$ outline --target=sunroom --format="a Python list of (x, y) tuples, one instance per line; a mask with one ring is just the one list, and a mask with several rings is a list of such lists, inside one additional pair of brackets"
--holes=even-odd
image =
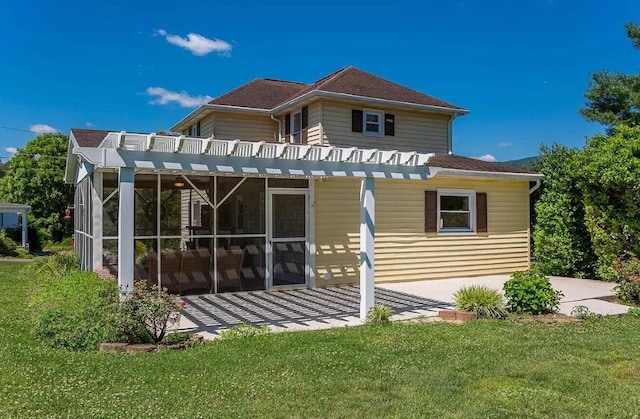
[(308, 145), (301, 145), (120, 132), (98, 132), (92, 137), (79, 139), (71, 131), (66, 180), (76, 184), (75, 209), (75, 246), (84, 270), (107, 270), (117, 277), (121, 289), (131, 289), (134, 279), (142, 279), (183, 295), (308, 287), (316, 286), (315, 258), (314, 183), (336, 177), (361, 179), (360, 249), (359, 262), (361, 305), (361, 317), (373, 304), (375, 208), (375, 179), (425, 180), (429, 177), (428, 154)]

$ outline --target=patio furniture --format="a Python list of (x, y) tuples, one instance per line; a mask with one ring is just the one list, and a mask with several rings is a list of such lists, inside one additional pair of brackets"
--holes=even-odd
[(241, 248), (234, 248), (230, 249), (218, 248), (217, 253), (218, 287), (218, 291), (225, 290), (233, 290), (242, 291), (241, 275), (245, 252), (245, 250)]

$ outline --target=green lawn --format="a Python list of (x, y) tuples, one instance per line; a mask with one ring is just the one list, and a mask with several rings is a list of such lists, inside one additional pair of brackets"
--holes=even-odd
[(394, 324), (387, 327), (364, 327), (272, 335), (240, 341), (220, 341), (181, 352), (168, 352), (130, 356), (93, 353), (74, 353), (46, 348), (32, 339), (26, 302), (32, 285), (19, 277), (20, 263), (0, 262), (0, 417), (285, 417), (616, 417), (629, 418), (640, 414), (640, 319), (614, 318), (580, 324), (549, 325), (475, 321), (461, 326), (442, 324)]

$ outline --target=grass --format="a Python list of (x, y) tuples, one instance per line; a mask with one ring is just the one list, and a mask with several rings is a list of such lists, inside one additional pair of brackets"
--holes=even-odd
[(577, 324), (522, 324), (503, 321), (478, 321), (459, 326), (446, 324), (399, 324), (268, 335), (251, 338), (220, 341), (187, 350), (130, 356), (96, 353), (74, 353), (46, 348), (34, 340), (25, 303), (33, 287), (29, 280), (20, 278), (19, 271), (24, 264), (0, 261), (0, 417), (247, 417), (404, 417), (632, 417), (640, 413), (640, 318), (609, 318)]

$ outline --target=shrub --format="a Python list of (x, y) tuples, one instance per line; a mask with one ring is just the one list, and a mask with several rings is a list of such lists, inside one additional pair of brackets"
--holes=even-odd
[(180, 312), (186, 303), (178, 301), (178, 296), (166, 292), (166, 289), (159, 289), (157, 285), (148, 286), (144, 280), (135, 281), (133, 292), (127, 293), (123, 292), (123, 300), (120, 306), (120, 318), (121, 330), (128, 336), (130, 341), (144, 340), (146, 333), (156, 343), (162, 341), (168, 329), (179, 322)]
[(461, 310), (475, 312), (478, 318), (488, 318), (493, 319), (500, 318), (504, 318), (506, 313), (505, 302), (504, 298), (498, 290), (482, 285), (469, 285), (471, 286), (463, 287), (454, 293), (454, 298), (456, 309)]
[(633, 318), (640, 318), (640, 308), (631, 308), (628, 310), (626, 315)]
[(562, 294), (552, 288), (549, 278), (538, 272), (529, 270), (531, 271), (516, 272), (512, 275), (510, 280), (505, 283), (503, 288), (507, 299), (507, 303), (510, 311), (525, 314), (540, 314), (557, 312)]
[(79, 350), (96, 349), (100, 343), (108, 341), (122, 341), (124, 337), (119, 331), (117, 311), (118, 297), (117, 286), (114, 281), (99, 279), (95, 273), (78, 272), (58, 277), (51, 277), (45, 280), (40, 288), (31, 299), (30, 305), (34, 314), (36, 336), (52, 347)]
[(36, 281), (44, 281), (53, 278), (57, 278), (81, 271), (78, 256), (71, 252), (63, 252), (50, 256), (42, 257), (38, 258), (27, 267), (24, 272), (24, 275)]
[(623, 301), (631, 304), (640, 305), (640, 259), (633, 257), (629, 257), (626, 259), (617, 258), (614, 263), (613, 269), (607, 270), (608, 272), (607, 279), (617, 282), (615, 289), (618, 298)]
[(571, 313), (571, 316), (575, 317), (579, 319), (585, 320), (597, 318), (601, 318), (603, 316), (602, 315), (594, 313), (593, 312), (589, 310), (589, 308), (583, 305), (573, 306)]
[(368, 312), (366, 318), (366, 323), (371, 324), (384, 324), (390, 322), (390, 318), (392, 314), (391, 309), (383, 304), (379, 303), (373, 306)]
[(18, 257), (17, 244), (9, 237), (7, 237), (6, 233), (3, 229), (0, 233), (0, 255), (12, 257)]
[(219, 339), (240, 339), (266, 335), (271, 333), (271, 330), (267, 324), (264, 324), (258, 327), (250, 325), (244, 323), (240, 323), (234, 327), (219, 332)]

